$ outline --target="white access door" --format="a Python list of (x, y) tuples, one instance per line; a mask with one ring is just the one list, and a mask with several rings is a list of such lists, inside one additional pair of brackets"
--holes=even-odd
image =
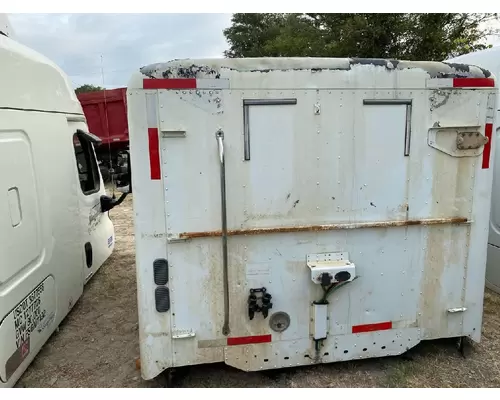
[(231, 100), (236, 106), (232, 114), (243, 118), (230, 117), (230, 125), (224, 130), (227, 137), (228, 226), (232, 229), (273, 228), (277, 227), (334, 223), (388, 221), (408, 219), (408, 187), (407, 180), (409, 163), (411, 102), (402, 100), (394, 104), (376, 100), (364, 103), (363, 93), (334, 91), (288, 90), (289, 91), (233, 92)]
[(28, 137), (24, 132), (17, 130), (0, 131), (0, 240), (5, 251), (0, 251), (0, 284), (9, 280), (39, 256), (41, 252), (41, 247), (38, 196), (36, 188), (31, 146)]
[(68, 127), (65, 115), (19, 110), (0, 110), (0, 344), (0, 386), (12, 386), (33, 359), (42, 346), (82, 293), (82, 254), (79, 244), (81, 239), (76, 194), (75, 164), (70, 140), (63, 140)]

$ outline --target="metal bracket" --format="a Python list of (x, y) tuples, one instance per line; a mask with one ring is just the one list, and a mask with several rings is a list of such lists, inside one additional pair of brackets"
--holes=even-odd
[(457, 313), (464, 312), (468, 309), (465, 307), (461, 307), (457, 308), (451, 308), (446, 311), (449, 313)]
[[(326, 274), (330, 276), (331, 283), (334, 283), (354, 280), (356, 276), (355, 265), (349, 261), (349, 254), (346, 252), (333, 252), (335, 253), (330, 253), (308, 254), (306, 263), (311, 272), (311, 280), (317, 284), (321, 284), (323, 275)], [(348, 279), (345, 279), (345, 275), (347, 275)], [(337, 279), (337, 275), (339, 275), (339, 279)]]
[(454, 157), (475, 157), (483, 153), (484, 147), (488, 140), (487, 137), (480, 133), (481, 126), (441, 126), (437, 122), (434, 127), (430, 128), (428, 132), (428, 145), (444, 153)]
[(484, 145), (488, 143), (489, 139), (478, 132), (462, 132), (457, 135), (457, 149), (462, 150), (477, 149)]
[(161, 132), (162, 138), (171, 138), (186, 137), (186, 131), (182, 130), (162, 130)]
[(321, 113), (321, 107), (320, 103), (316, 103), (314, 106), (314, 114), (316, 115), (320, 115)]

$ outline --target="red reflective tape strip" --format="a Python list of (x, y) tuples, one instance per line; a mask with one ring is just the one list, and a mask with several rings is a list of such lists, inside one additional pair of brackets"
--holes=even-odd
[(384, 322), (371, 324), (367, 324), (354, 326), (352, 328), (352, 332), (353, 334), (358, 333), (369, 332), (385, 330), (389, 330), (392, 329), (392, 321), (387, 321), (389, 322)]
[(242, 337), (233, 337), (227, 338), (227, 344), (228, 346), (239, 345), (254, 344), (263, 343), (270, 343), (272, 338), (273, 337), (269, 334), (269, 335), (252, 336)]
[(492, 139), (493, 125), (492, 123), (487, 123), (485, 126), (485, 135), (488, 139), (488, 141), (484, 146), (484, 148), (482, 156), (482, 168), (484, 169), (488, 169), (490, 164), (491, 143)]
[(490, 78), (453, 78), (453, 87), (461, 88), (474, 87), (494, 87), (495, 83), (494, 79)]
[(174, 78), (170, 79), (143, 79), (143, 89), (196, 89), (197, 87), (196, 79), (190, 78)]
[(158, 128), (148, 128), (149, 153), (150, 165), (150, 175), (152, 180), (160, 180), (160, 164), (159, 145)]

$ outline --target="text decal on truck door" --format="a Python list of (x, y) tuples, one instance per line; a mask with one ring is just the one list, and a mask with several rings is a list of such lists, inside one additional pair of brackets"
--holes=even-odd
[(28, 339), (30, 335), (44, 318), (46, 314), (46, 310), (41, 308), (41, 295), (44, 290), (44, 282), (42, 282), (21, 302), (16, 307), (14, 311), (14, 321), (16, 332), (16, 347), (18, 348)]

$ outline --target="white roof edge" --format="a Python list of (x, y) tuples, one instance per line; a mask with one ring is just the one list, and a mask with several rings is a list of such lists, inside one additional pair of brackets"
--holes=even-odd
[(474, 65), (487, 70), (490, 72), (493, 78), (497, 79), (499, 75), (500, 71), (500, 46), (494, 46), (494, 47), (461, 55), (447, 60), (444, 62), (453, 63), (466, 63), (469, 65)]
[(140, 69), (146, 71), (150, 69), (175, 68), (189, 68), (193, 66), (205, 66), (214, 69), (227, 68), (241, 72), (269, 70), (306, 69), (348, 69), (350, 60), (347, 58), (325, 58), (303, 57), (263, 57), (259, 58), (218, 58), (196, 59), (180, 59), (172, 60), (167, 62), (151, 64)]
[[(70, 79), (62, 69), (50, 59), (38, 52), (6, 36), (0, 36), (0, 50), (5, 58), (0, 67), (4, 76), (0, 78), (3, 88), (0, 97), (3, 106), (6, 102), (21, 101), (29, 108), (35, 107), (42, 109), (55, 107), (59, 111), (83, 114), (81, 105), (72, 86)], [(19, 96), (23, 92), (31, 93), (31, 96)], [(25, 107), (19, 103), (20, 109)], [(38, 103), (36, 105), (30, 104), (34, 102)]]
[(473, 66), (463, 65), (449, 65), (443, 62), (435, 61), (409, 61), (385, 59), (336, 58), (293, 57), (271, 58), (238, 58), (184, 59), (152, 64), (139, 68), (142, 76), (156, 79), (161, 78), (195, 78), (206, 77), (217, 78), (225, 71), (248, 72), (266, 72), (278, 70), (308, 70), (312, 72), (324, 70), (332, 70), (347, 71), (361, 66), (380, 67), (393, 70), (419, 69), (428, 73), (430, 77), (489, 77), (489, 72)]

